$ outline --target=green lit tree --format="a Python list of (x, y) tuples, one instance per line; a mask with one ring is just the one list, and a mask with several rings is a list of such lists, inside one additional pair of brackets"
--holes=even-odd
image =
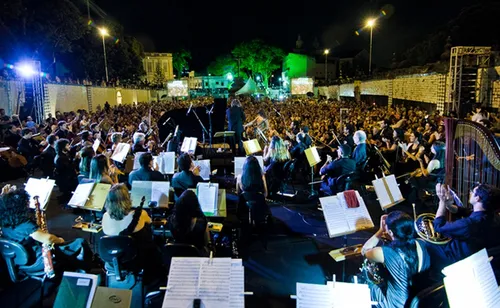
[(260, 74), (264, 85), (268, 85), (268, 80), (272, 73), (272, 72), (281, 67), (285, 54), (283, 50), (279, 48), (265, 44), (263, 41), (257, 39), (249, 42), (242, 42), (233, 49), (232, 54), (236, 59), (240, 59), (240, 70), (245, 71), (251, 76), (255, 78), (256, 74)]
[(229, 54), (225, 54), (225, 55), (218, 56), (215, 60), (211, 62), (207, 68), (207, 72), (215, 76), (223, 76), (229, 74), (227, 73), (232, 73), (233, 76), (235, 76), (235, 72), (237, 72), (237, 63), (233, 57)]
[(173, 68), (175, 69), (177, 73), (177, 77), (180, 78), (184, 69), (188, 69), (189, 68), (188, 61), (192, 59), (191, 52), (181, 48), (181, 49), (173, 54)]

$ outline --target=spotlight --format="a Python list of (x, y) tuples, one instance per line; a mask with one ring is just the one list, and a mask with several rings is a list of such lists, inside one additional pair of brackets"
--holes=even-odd
[(26, 78), (31, 77), (36, 73), (32, 66), (31, 66), (28, 64), (22, 64), (16, 67), (17, 70), (21, 75), (22, 76)]
[(227, 73), (227, 77), (226, 75), (227, 80), (232, 81), (233, 81), (234, 78), (231, 72)]

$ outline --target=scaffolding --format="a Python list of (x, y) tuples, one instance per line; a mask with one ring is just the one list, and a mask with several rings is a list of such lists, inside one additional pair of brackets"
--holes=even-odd
[[(450, 83), (449, 84), (449, 98), (447, 102), (445, 112), (455, 111), (459, 115), (465, 111), (461, 108), (464, 103), (471, 103), (470, 96), (466, 95), (473, 93), (474, 101), (480, 100), (483, 96), (481, 90), (487, 81), (483, 78), (477, 79), (478, 70), (488, 68), (490, 64), (491, 47), (461, 46), (452, 47), (451, 52), (449, 70)], [(475, 89), (468, 89), (472, 83)]]

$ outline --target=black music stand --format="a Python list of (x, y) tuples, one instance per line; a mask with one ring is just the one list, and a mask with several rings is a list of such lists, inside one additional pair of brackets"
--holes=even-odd
[(236, 149), (235, 140), (235, 131), (225, 131), (221, 132), (216, 132), (213, 137), (216, 138), (224, 137), (223, 138), (223, 142), (225, 145), (226, 141), (226, 137), (230, 138), (230, 140), (232, 147), (233, 154), (235, 155), (236, 152), (235, 147)]

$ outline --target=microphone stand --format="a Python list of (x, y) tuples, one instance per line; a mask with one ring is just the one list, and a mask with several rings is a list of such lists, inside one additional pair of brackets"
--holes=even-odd
[(192, 111), (196, 117), (198, 121), (202, 128), (203, 138), (203, 143), (205, 143), (206, 138), (206, 134), (208, 134), (208, 131), (207, 130), (200, 119), (195, 110), (196, 109), (192, 109)]
[(209, 143), (211, 151), (213, 149), (212, 138), (212, 127), (213, 129), (211, 115), (213, 113), (213, 109), (215, 105), (214, 103), (209, 111), (207, 106), (205, 106), (206, 112), (208, 114), (209, 122)]

